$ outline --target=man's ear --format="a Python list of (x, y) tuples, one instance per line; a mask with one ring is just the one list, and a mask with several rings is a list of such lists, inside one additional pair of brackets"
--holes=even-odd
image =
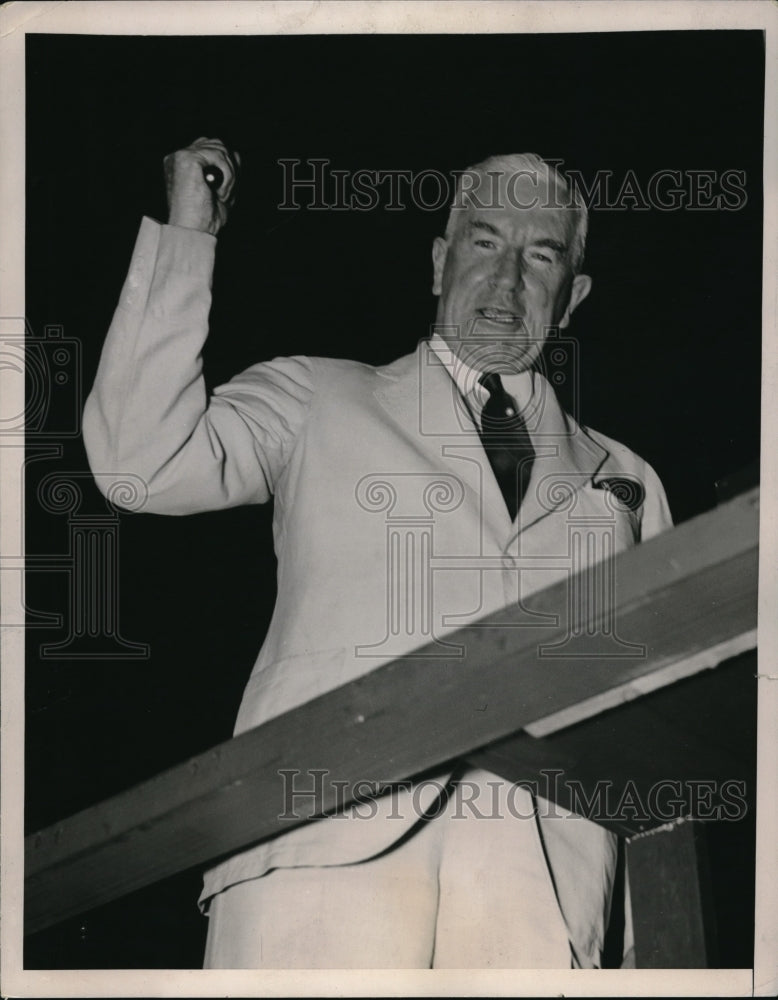
[(592, 280), (590, 276), (582, 274), (578, 274), (573, 278), (568, 303), (564, 313), (558, 324), (559, 328), (564, 328), (568, 326), (572, 314), (575, 309), (588, 295), (592, 286)]
[(433, 279), (432, 292), (436, 295), (440, 295), (442, 290), (442, 280), (448, 248), (447, 242), (443, 237), (437, 236), (433, 242), (432, 252), (433, 268)]

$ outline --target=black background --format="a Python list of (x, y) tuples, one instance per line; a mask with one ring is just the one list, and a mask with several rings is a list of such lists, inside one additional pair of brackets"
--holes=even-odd
[[(665, 485), (676, 522), (713, 506), (716, 481), (757, 460), (759, 446), (763, 85), (764, 55), (761, 31), (563, 35), (194, 38), (27, 36), (27, 317), (37, 338), (53, 323), (80, 344), (82, 384), (89, 389), (143, 213), (164, 220), (163, 155), (201, 135), (216, 136), (242, 152), (243, 168), (237, 204), (219, 243), (205, 377), (215, 385), (249, 364), (281, 354), (309, 353), (381, 363), (412, 350), (434, 319), (429, 245), (445, 224), (446, 212), (404, 211), (282, 212), (282, 157), (326, 157), (336, 169), (458, 170), (493, 153), (533, 151), (576, 168), (590, 181), (598, 170), (611, 170), (617, 183), (631, 169), (644, 182), (657, 170), (744, 170), (748, 200), (738, 211), (592, 211), (586, 269), (595, 284), (568, 332), (579, 343), (579, 372), (570, 371), (563, 395), (585, 423), (628, 444), (653, 464)], [(39, 645), (64, 639), (66, 630), (29, 628), (27, 666), (26, 817), (29, 831), (50, 823), (229, 737), (237, 706), (273, 608), (274, 572), (269, 505), (179, 518), (120, 516), (120, 631), (127, 640), (149, 643), (152, 654), (141, 660), (42, 660)], [(25, 964), (35, 968), (198, 967), (206, 925), (195, 909), (199, 872), (185, 874), (29, 939)], [(752, 828), (744, 823), (740, 839), (730, 831), (719, 863), (728, 895), (720, 909), (727, 942), (721, 965), (751, 966)], [(34, 492), (44, 475), (87, 470), (81, 440), (62, 436), (62, 456), (28, 466), (27, 552), (44, 556), (68, 550), (67, 518), (42, 510)], [(31, 609), (62, 613), (68, 599), (64, 573), (29, 573), (27, 599)], [(82, 480), (86, 503), (101, 506), (95, 487)]]

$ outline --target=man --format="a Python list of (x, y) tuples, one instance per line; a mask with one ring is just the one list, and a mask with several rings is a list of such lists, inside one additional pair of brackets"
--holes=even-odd
[[(447, 635), (509, 605), (521, 605), (532, 628), (543, 624), (532, 611), (533, 593), (670, 525), (664, 493), (653, 470), (621, 444), (579, 426), (562, 411), (548, 382), (533, 368), (550, 330), (564, 328), (592, 285), (582, 271), (587, 211), (559, 174), (534, 155), (493, 158), (465, 173), (445, 233), (433, 245), (433, 292), (439, 297), (434, 335), (411, 355), (381, 368), (322, 358), (281, 358), (253, 366), (206, 398), (199, 359), (207, 328), (215, 237), (225, 222), (233, 190), (236, 163), (219, 141), (203, 139), (167, 158), (169, 225), (145, 219), (84, 417), (84, 436), (94, 472), (140, 475), (149, 487), (145, 510), (172, 515), (275, 499), (274, 535), (278, 561), (278, 596), (272, 621), (244, 695), (236, 725), (238, 733), (419, 647), (468, 666), (467, 647), (448, 641)], [(596, 967), (600, 964), (615, 869), (614, 837), (582, 818), (544, 818), (543, 801), (490, 775), (464, 766), (375, 799), (368, 819), (351, 809), (242, 851), (206, 872), (201, 904), (211, 914), (205, 964), (210, 967)], [(569, 529), (574, 517), (590, 526), (581, 563), (571, 565)], [(224, 178), (214, 195), (203, 176), (215, 166)], [(613, 497), (626, 485), (633, 499), (625, 505)]]

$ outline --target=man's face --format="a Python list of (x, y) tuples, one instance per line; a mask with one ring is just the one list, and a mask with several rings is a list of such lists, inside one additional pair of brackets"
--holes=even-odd
[(542, 177), (500, 175), (498, 199), (480, 192), (481, 208), (472, 204), (460, 212), (459, 225), (449, 241), (438, 236), (433, 245), (434, 280), (433, 291), (439, 298), (436, 322), (441, 335), (462, 360), (481, 370), (518, 371), (528, 369), (539, 356), (550, 326), (565, 327), (574, 308), (587, 296), (592, 281), (585, 275), (574, 275), (570, 266), (576, 222), (575, 210), (549, 206), (565, 204), (564, 194), (548, 198), (548, 181)]

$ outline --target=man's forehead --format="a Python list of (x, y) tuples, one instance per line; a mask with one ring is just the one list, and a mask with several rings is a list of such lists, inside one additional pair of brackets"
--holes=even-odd
[(466, 202), (461, 212), (457, 228), (461, 236), (474, 232), (491, 233), (497, 235), (506, 236), (519, 231), (526, 235), (537, 237), (552, 235), (568, 244), (576, 223), (576, 215), (574, 210), (538, 200), (536, 204), (484, 206)]

